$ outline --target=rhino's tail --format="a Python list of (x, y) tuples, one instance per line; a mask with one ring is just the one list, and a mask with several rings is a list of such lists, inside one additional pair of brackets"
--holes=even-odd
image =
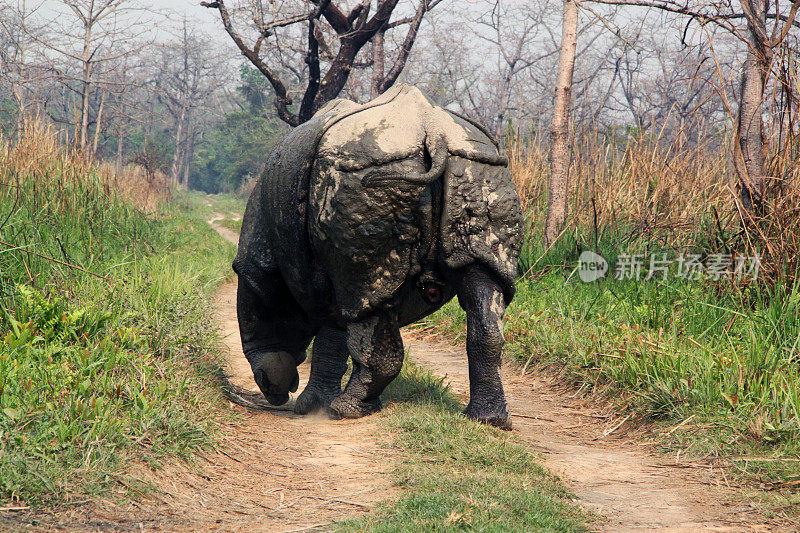
[(444, 173), (448, 155), (448, 148), (446, 139), (444, 134), (438, 133), (432, 136), (430, 135), (425, 138), (425, 149), (429, 155), (430, 159), (430, 166), (429, 170), (421, 174), (387, 173), (377, 169), (368, 173), (362, 178), (361, 182), (364, 187), (372, 187), (377, 186), (386, 181), (394, 181), (398, 180), (417, 185), (424, 186), (429, 184), (439, 179)]

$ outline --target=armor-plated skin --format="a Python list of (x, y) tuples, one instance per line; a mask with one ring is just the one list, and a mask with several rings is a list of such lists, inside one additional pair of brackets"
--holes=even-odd
[[(332, 417), (357, 418), (380, 409), (380, 392), (401, 371), (404, 349), (398, 328), (429, 314), (456, 295), (467, 314), (471, 398), (466, 415), (502, 427), (510, 427), (499, 370), (503, 344), (502, 314), (513, 296), (517, 259), (521, 245), (521, 215), (516, 191), (508, 173), (506, 161), (489, 135), (479, 126), (436, 106), (413, 87), (399, 84), (365, 106), (339, 99), (322, 108), (310, 121), (290, 131), (273, 152), (247, 206), (234, 270), (239, 274), (238, 311), (244, 351), (252, 367), (256, 381), (269, 402), (282, 405), (297, 388), (297, 367), (305, 358), (306, 348), (315, 336), (309, 383), (294, 405), (299, 414), (325, 408)], [(340, 388), (348, 356), (353, 360), (353, 373), (343, 393)]]

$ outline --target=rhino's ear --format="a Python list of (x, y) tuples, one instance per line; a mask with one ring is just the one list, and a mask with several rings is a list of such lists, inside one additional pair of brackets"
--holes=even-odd
[(433, 136), (430, 135), (426, 136), (423, 147), (423, 153), (426, 164), (426, 172), (422, 174), (394, 173), (387, 173), (377, 169), (367, 173), (361, 180), (362, 186), (367, 187), (375, 187), (386, 181), (395, 181), (400, 180), (417, 185), (424, 186), (437, 180), (444, 172), (447, 160), (448, 150), (446, 138), (443, 134), (438, 133)]

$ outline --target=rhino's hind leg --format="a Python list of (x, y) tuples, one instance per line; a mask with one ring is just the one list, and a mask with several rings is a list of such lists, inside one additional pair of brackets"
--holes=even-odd
[(335, 397), (342, 393), (341, 386), (342, 378), (346, 370), (348, 354), (347, 347), (347, 331), (328, 327), (323, 327), (316, 336), (313, 344), (309, 382), (297, 399), (294, 408), (295, 413), (302, 414), (308, 414), (328, 407)]
[(459, 302), (467, 316), (467, 337), (466, 344), (468, 359), (470, 386), (470, 400), (465, 412), (467, 417), (504, 429), (511, 429), (511, 422), (509, 416), (500, 373), (500, 369), (504, 340), (502, 325), (502, 319), (505, 309), (503, 293), (499, 284), (487, 270), (479, 265), (471, 265), (464, 268), (459, 277), (457, 290)]
[(353, 362), (353, 371), (344, 392), (333, 400), (328, 409), (329, 415), (333, 418), (358, 418), (375, 412), (381, 409), (380, 395), (386, 386), (401, 372), (404, 355), (403, 345), (395, 313), (389, 312), (369, 317), (349, 325), (347, 332), (347, 348)]
[(265, 305), (265, 298), (259, 298), (240, 278), (237, 293), (237, 311), (244, 354), (249, 361), (256, 382), (267, 400), (274, 405), (282, 405), (288, 401), (290, 392), (296, 392), (299, 382), (297, 366), (304, 361), (306, 350), (315, 332), (313, 327), (307, 323), (291, 305), (291, 300), (281, 280), (276, 275), (273, 283), (267, 283), (261, 288), (268, 297), (267, 302), (275, 302), (272, 306)]

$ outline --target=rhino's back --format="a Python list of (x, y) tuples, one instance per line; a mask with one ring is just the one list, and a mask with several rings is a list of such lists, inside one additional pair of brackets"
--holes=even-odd
[[(332, 312), (351, 321), (390, 302), (404, 284), (426, 268), (442, 265), (454, 269), (479, 261), (496, 272), (504, 284), (508, 299), (512, 293), (521, 236), (519, 203), (504, 160), (491, 139), (480, 128), (436, 106), (413, 87), (398, 85), (364, 106), (341, 100), (327, 105), (308, 122), (292, 130), (273, 151), (246, 210), (235, 269), (256, 291), (265, 278), (278, 272), (297, 301), (312, 316)], [(412, 183), (401, 177), (422, 174), (431, 168), (430, 138), (436, 136), (446, 139), (446, 162), (441, 176), (429, 183)], [(364, 179), (378, 175), (382, 180), (371, 185)]]
[[(338, 305), (345, 318), (354, 319), (391, 301), (403, 285), (427, 267), (439, 264), (455, 269), (477, 261), (496, 271), (504, 283), (507, 297), (512, 296), (520, 238), (520, 215), (518, 199), (503, 158), (490, 138), (478, 127), (432, 104), (417, 89), (399, 85), (362, 109), (340, 120), (321, 138), (309, 193), (309, 234), (314, 252), (329, 274)], [(430, 169), (432, 154), (428, 153), (426, 139), (439, 135), (447, 140), (447, 161), (442, 177), (428, 184), (410, 183), (402, 179), (385, 179), (378, 186), (365, 184), (365, 178), (375, 175), (389, 176), (419, 175)]]
[(427, 254), (433, 232), (431, 195), (428, 187), (393, 179), (372, 187), (362, 182), (367, 175), (419, 174), (425, 171), (424, 145), (425, 141), (424, 115), (430, 105), (420, 93), (397, 88), (389, 91), (357, 112), (339, 121), (327, 131), (321, 140), (310, 189), (309, 233), (315, 253), (329, 274), (341, 313), (347, 319), (355, 319), (388, 301), (408, 278), (419, 273), (421, 257)]

